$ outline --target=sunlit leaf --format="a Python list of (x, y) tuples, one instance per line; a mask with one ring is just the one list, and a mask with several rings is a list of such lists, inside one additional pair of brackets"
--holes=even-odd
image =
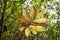
[(10, 7), (6, 9), (6, 12), (10, 12), (11, 11), (11, 7)]
[(39, 19), (35, 19), (34, 22), (41, 23), (46, 23), (50, 20), (46, 18), (37, 18)]
[(22, 32), (24, 32), (22, 31), (26, 28), (24, 27), (19, 28), (19, 31)]
[(39, 32), (42, 32), (46, 30), (41, 26), (36, 26), (36, 30)]
[(32, 30), (32, 32), (35, 36), (37, 33), (37, 31), (36, 30)]
[(36, 29), (34, 25), (33, 25), (28, 26), (32, 29), (30, 30), (34, 29), (35, 30)]
[(30, 32), (29, 28), (26, 28), (25, 33), (25, 34), (27, 38), (30, 34)]

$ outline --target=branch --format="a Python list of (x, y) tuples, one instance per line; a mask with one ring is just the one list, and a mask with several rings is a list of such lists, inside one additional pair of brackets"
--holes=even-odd
[(3, 25), (4, 21), (3, 23), (4, 19), (4, 15), (7, 3), (7, 0), (4, 0), (4, 5), (3, 9), (2, 16), (0, 24), (1, 28), (0, 26), (0, 40), (1, 40), (1, 34), (3, 30)]

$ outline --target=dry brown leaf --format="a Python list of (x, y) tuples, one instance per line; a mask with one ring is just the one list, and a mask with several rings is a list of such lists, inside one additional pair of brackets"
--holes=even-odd
[(31, 7), (30, 12), (30, 16), (33, 20), (35, 18), (36, 14), (36, 9), (33, 5), (33, 7)]
[(23, 10), (22, 14), (24, 18), (28, 21), (30, 21), (30, 16), (27, 11), (28, 10), (24, 9)]

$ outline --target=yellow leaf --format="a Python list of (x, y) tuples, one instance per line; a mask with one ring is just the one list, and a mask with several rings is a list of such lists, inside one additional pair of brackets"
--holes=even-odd
[(27, 38), (30, 34), (30, 32), (29, 28), (26, 28), (25, 33), (25, 34)]
[(36, 26), (36, 31), (41, 32), (42, 32), (46, 30), (41, 26)]
[(37, 33), (37, 31), (36, 30), (32, 30), (32, 32), (35, 36)]
[(31, 30), (35, 29), (34, 30), (37, 28), (33, 25), (28, 26), (32, 29)]
[(30, 25), (30, 27), (35, 27), (32, 25)]
[(23, 32), (23, 31), (25, 27), (22, 27), (18, 30), (21, 32)]
[(37, 18), (39, 19), (35, 19), (34, 22), (41, 23), (46, 23), (50, 20), (46, 18)]
[(37, 26), (32, 25), (28, 26), (31, 28), (31, 32), (35, 35), (37, 34), (36, 27)]
[(48, 12), (48, 8), (46, 8), (46, 9), (42, 11), (37, 14), (36, 18), (40, 18), (42, 15), (47, 13)]

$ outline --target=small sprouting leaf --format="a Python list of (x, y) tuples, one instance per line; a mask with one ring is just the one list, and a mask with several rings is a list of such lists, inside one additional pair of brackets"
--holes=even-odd
[(23, 31), (25, 28), (26, 27), (22, 27), (18, 30), (21, 32), (23, 32)]
[(41, 26), (36, 26), (36, 31), (41, 32), (42, 32), (46, 30)]
[(36, 30), (32, 30), (32, 32), (35, 36), (37, 33), (37, 31)]
[(10, 7), (6, 9), (6, 13), (7, 12), (11, 11), (11, 7)]

